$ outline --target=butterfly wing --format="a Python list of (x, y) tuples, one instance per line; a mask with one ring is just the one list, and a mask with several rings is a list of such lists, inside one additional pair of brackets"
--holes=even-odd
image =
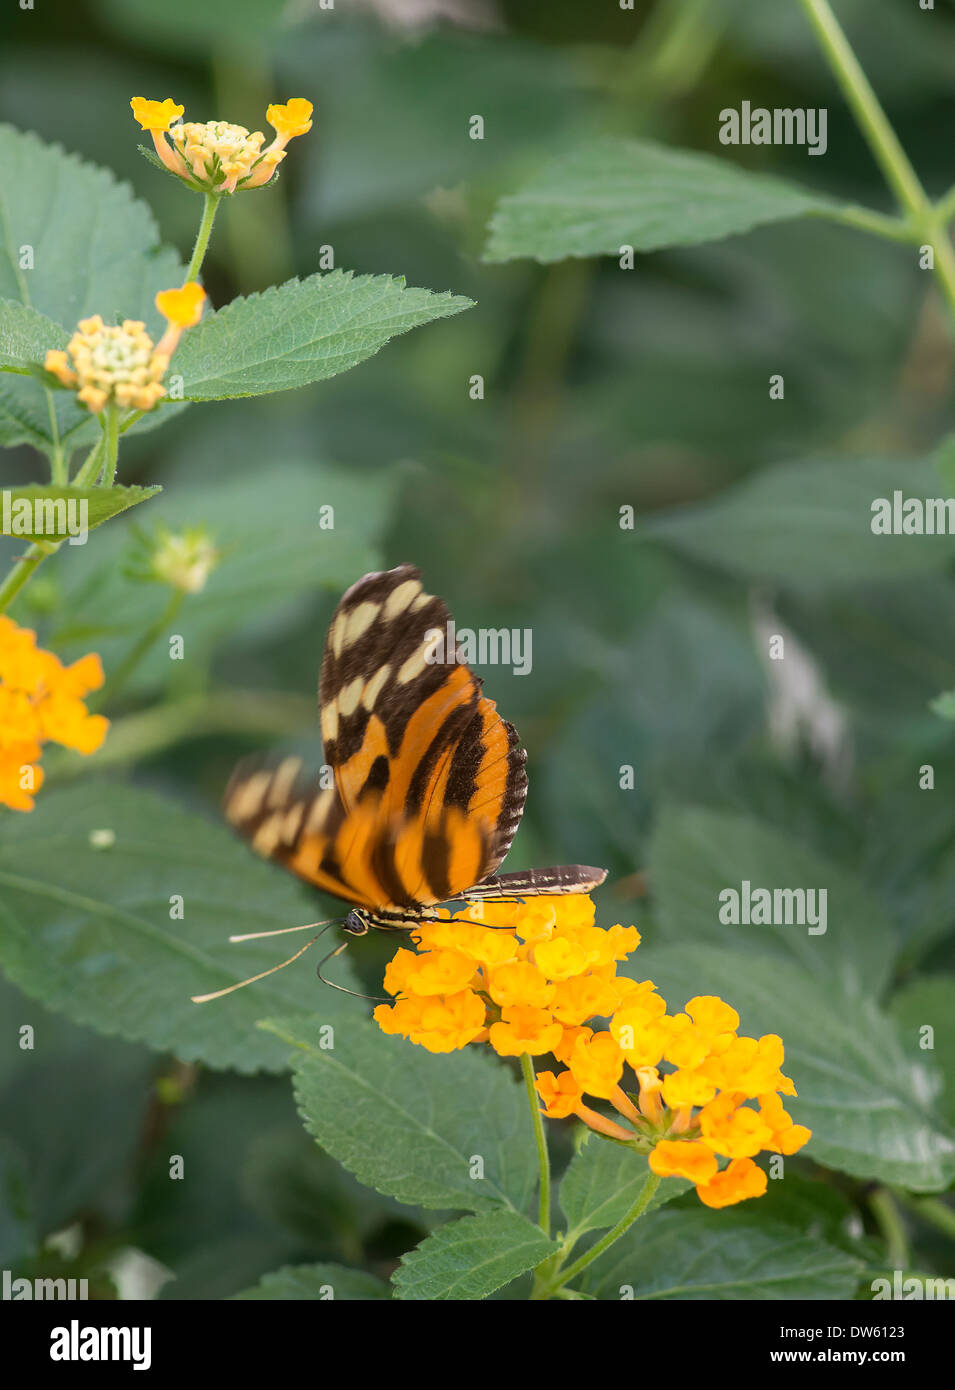
[(254, 757), (241, 761), (230, 779), (223, 802), (226, 818), (260, 855), (277, 861), (324, 892), (368, 908), (380, 902), (383, 889), (367, 873), (369, 843), (375, 824), (371, 806), (351, 817), (346, 811), (335, 786), (322, 786), (322, 776), (305, 774), (301, 758), (289, 757), (278, 762)]
[(341, 801), (348, 815), (369, 803), (376, 806), (380, 824), (370, 855), (374, 875), (386, 889), (388, 904), (411, 906), (445, 900), (493, 872), (505, 856), (521, 818), (527, 787), (524, 754), (513, 726), (499, 717), (494, 703), (481, 695), (481, 683), (454, 652), (449, 611), (440, 599), (423, 591), (419, 570), (405, 564), (391, 571), (366, 575), (347, 591), (334, 614), (325, 645), (319, 689), (320, 717), (326, 760), (332, 767)]

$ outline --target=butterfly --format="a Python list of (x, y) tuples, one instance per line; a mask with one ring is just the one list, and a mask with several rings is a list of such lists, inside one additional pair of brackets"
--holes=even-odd
[(307, 770), (301, 758), (289, 756), (276, 763), (253, 757), (237, 765), (222, 802), (226, 818), (259, 854), (280, 864), (305, 881), (353, 906), (341, 923), (349, 935), (363, 935), (371, 928), (406, 931), (435, 918), (438, 905), (459, 900), (523, 899), (532, 895), (587, 893), (605, 880), (606, 870), (576, 865), (497, 874), (519, 826), (527, 794), (526, 754), (513, 725), (501, 717), (456, 647), (447, 654), (435, 637), (454, 631), (446, 604), (423, 590), (419, 569), (407, 563), (389, 571), (368, 573), (348, 589), (336, 607), (325, 642), (319, 681), (319, 713), (325, 760), (334, 778)]

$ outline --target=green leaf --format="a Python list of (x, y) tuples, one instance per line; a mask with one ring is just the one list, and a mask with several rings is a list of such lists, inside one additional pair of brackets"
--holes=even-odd
[(388, 1286), (374, 1276), (361, 1271), (334, 1264), (289, 1266), (264, 1276), (258, 1284), (233, 1296), (237, 1300), (387, 1300), (392, 1296)]
[[(0, 249), (0, 299), (12, 300), (45, 316), (71, 335), (80, 318), (99, 313), (107, 324), (127, 318), (143, 320), (155, 339), (164, 324), (153, 303), (156, 291), (180, 284), (184, 270), (174, 250), (160, 247), (151, 211), (109, 172), (8, 126), (0, 126), (0, 221), (6, 231)], [(57, 435), (68, 451), (96, 437), (99, 425), (70, 392), (50, 392), (32, 378), (0, 377), (0, 446), (26, 442), (49, 451), (55, 443), (50, 411), (54, 411)], [(37, 335), (40, 326), (21, 317), (20, 332)], [(150, 427), (166, 412), (153, 413), (140, 422)], [(22, 265), (32, 255), (32, 269)]]
[(903, 1046), (893, 1022), (869, 998), (846, 995), (838, 986), (800, 968), (745, 951), (693, 944), (691, 951), (686, 946), (640, 947), (631, 967), (641, 979), (649, 975), (673, 1008), (695, 994), (716, 994), (741, 1013), (740, 1035), (779, 1034), (785, 1046), (784, 1073), (794, 1080), (799, 1099), (783, 1099), (795, 1122), (810, 1127), (813, 1136), (801, 1154), (860, 1178), (901, 1185), (916, 1191), (938, 1191), (955, 1179), (955, 1135), (931, 1104), (942, 1083), (930, 1055)]
[(512, 1211), (500, 1211), (467, 1217), (440, 1227), (403, 1258), (393, 1277), (393, 1286), (401, 1300), (480, 1300), (534, 1267), (558, 1250), (557, 1243), (548, 1239), (541, 1229)]
[(743, 1210), (667, 1209), (646, 1215), (580, 1276), (581, 1288), (603, 1300), (741, 1300), (852, 1299), (863, 1267), (862, 1261), (822, 1240), (797, 1233), (789, 1226), (761, 1218), (757, 1198)]
[(955, 538), (949, 535), (873, 534), (874, 504), (882, 498), (892, 507), (894, 492), (923, 500), (940, 496), (935, 460), (841, 459), (792, 462), (758, 472), (709, 502), (654, 517), (641, 525), (640, 534), (663, 542), (681, 553), (747, 580), (771, 581), (799, 590), (839, 589), (868, 580), (882, 580), (927, 572), (945, 567), (955, 554)]
[[(0, 978), (0, 1018), (4, 1032), (15, 1038), (26, 1025), (32, 1029), (30, 1048), (8, 1047), (0, 1073), (0, 1111), (10, 1153), (19, 1155), (23, 1194), (35, 1244), (78, 1219), (108, 1218), (124, 1207), (151, 1100), (156, 1058), (143, 1048), (100, 1038), (39, 1007)], [(24, 1244), (16, 1254), (28, 1253)]]
[(61, 326), (22, 302), (6, 299), (0, 301), (0, 370), (28, 374), (31, 364), (42, 364), (48, 349), (64, 349), (70, 337)]
[[(930, 1059), (936, 1063), (944, 1080), (944, 1088), (936, 1103), (950, 1125), (955, 1126), (955, 976), (949, 974), (914, 980), (892, 998), (890, 1011), (897, 1024), (904, 1052), (916, 1067), (922, 1059)], [(925, 1040), (931, 1040), (931, 1048), (922, 1047)]]
[(670, 246), (686, 246), (725, 238), (763, 224), (830, 211), (838, 206), (829, 199), (766, 175), (750, 173), (725, 160), (643, 141), (606, 137), (586, 143), (553, 160), (518, 192), (502, 199), (492, 219), (485, 260), (497, 262), (527, 256), (546, 263), (571, 256), (618, 255), (625, 245), (644, 252)]
[(472, 306), (469, 299), (405, 286), (403, 279), (335, 271), (271, 288), (263, 293), (237, 299), (205, 319), (183, 339), (172, 369), (184, 378), (184, 398), (195, 401), (230, 398), (292, 389), (335, 376), (376, 353), (391, 338), (433, 320), (453, 315)]
[[(330, 1023), (362, 1013), (362, 1005), (318, 984), (308, 960), (229, 997), (196, 1006), (189, 996), (219, 989), (277, 964), (288, 952), (272, 940), (231, 945), (229, 935), (297, 925), (325, 915), (313, 895), (256, 856), (225, 829), (171, 801), (134, 788), (90, 783), (63, 791), (42, 790), (30, 815), (5, 814), (0, 825), (0, 966), (27, 995), (106, 1035), (117, 1035), (215, 1067), (280, 1070), (288, 1050), (254, 1026), (264, 1015), (303, 1009)], [(111, 830), (116, 840), (107, 848), (93, 848), (92, 833)], [(169, 915), (181, 898), (183, 918)]]
[(296, 1099), (308, 1132), (362, 1182), (407, 1204), (483, 1212), (503, 1208), (520, 1213), (526, 1205), (536, 1176), (535, 1152), (525, 1093), (497, 1059), (471, 1050), (436, 1056), (399, 1038), (386, 1036), (373, 1023), (352, 1023), (337, 1032), (330, 1047), (316, 1020), (269, 1020), (265, 1026), (300, 1052), (292, 1058)]
[[(592, 1230), (600, 1230), (615, 1225), (633, 1205), (643, 1189), (649, 1170), (646, 1158), (630, 1149), (600, 1138), (587, 1132), (563, 1177), (559, 1193), (561, 1208), (567, 1219), (573, 1240)], [(683, 1179), (667, 1178), (662, 1180), (647, 1210), (653, 1210), (688, 1191), (693, 1184)]]
[[(823, 981), (837, 980), (847, 992), (865, 998), (877, 997), (886, 983), (895, 947), (891, 926), (878, 905), (851, 875), (789, 837), (748, 817), (704, 808), (665, 808), (650, 845), (648, 868), (661, 936), (669, 941), (704, 940), (770, 957), (787, 965), (797, 962)], [(746, 880), (751, 890), (814, 889), (818, 924), (822, 889), (826, 892), (825, 931), (810, 936), (810, 925), (789, 924), (757, 925), (722, 923), (720, 893), (732, 889), (741, 901)], [(788, 902), (780, 901), (780, 914), (784, 917)]]
[[(86, 532), (124, 511), (158, 494), (162, 489), (158, 486), (147, 487), (114, 485), (108, 488), (79, 488), (30, 485), (11, 487), (0, 492), (0, 534), (10, 535), (27, 540), (53, 541), (64, 540), (69, 544), (85, 544)], [(34, 526), (39, 518), (40, 528), (23, 530), (17, 516), (18, 507), (22, 500), (29, 505), (23, 521)], [(38, 517), (36, 502), (44, 503)], [(70, 540), (77, 535), (82, 536), (82, 540)], [(85, 517), (81, 506), (85, 502)]]
[[(304, 462), (231, 478), (228, 486), (170, 488), (148, 511), (149, 521), (175, 532), (203, 524), (222, 557), (201, 592), (190, 596), (176, 620), (175, 631), (183, 637), (190, 664), (210, 657), (230, 635), (273, 636), (299, 615), (303, 604), (323, 585), (340, 592), (362, 574), (380, 564), (376, 542), (387, 521), (399, 475), (394, 471), (376, 475), (372, 491), (365, 476)], [(88, 558), (63, 549), (49, 567), (61, 584), (65, 598), (52, 639), (60, 654), (79, 654), (95, 644), (108, 675), (145, 628), (156, 621), (168, 602), (168, 591), (159, 585), (131, 582), (126, 573), (133, 530), (131, 518), (105, 530)], [(170, 681), (178, 674), (163, 643), (157, 646), (138, 669), (133, 685), (141, 690)]]

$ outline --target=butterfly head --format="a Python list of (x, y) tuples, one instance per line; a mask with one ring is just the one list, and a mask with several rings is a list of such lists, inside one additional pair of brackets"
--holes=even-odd
[(369, 930), (369, 924), (362, 914), (357, 910), (352, 909), (347, 915), (342, 923), (343, 930), (351, 935), (360, 936), (367, 934)]

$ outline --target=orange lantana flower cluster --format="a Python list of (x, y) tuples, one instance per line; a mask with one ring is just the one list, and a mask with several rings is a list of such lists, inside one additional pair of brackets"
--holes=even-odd
[(32, 793), (42, 785), (43, 771), (38, 765), (43, 741), (54, 741), (86, 755), (100, 748), (109, 726), (106, 718), (88, 713), (82, 697), (103, 685), (104, 675), (98, 655), (90, 654), (66, 668), (54, 654), (37, 648), (35, 634), (0, 614), (0, 804), (15, 810), (30, 811), (34, 804)]
[[(792, 1081), (782, 1073), (783, 1043), (775, 1034), (756, 1039), (738, 1035), (739, 1015), (715, 996), (697, 996), (673, 1016), (652, 982), (617, 975), (617, 967), (640, 943), (633, 926), (595, 927), (593, 904), (587, 896), (573, 895), (509, 904), (469, 902), (463, 922), (446, 915), (413, 931), (417, 951), (400, 949), (386, 969), (384, 984), (396, 1002), (379, 1006), (374, 1016), (385, 1033), (401, 1035), (435, 1053), (485, 1041), (502, 1056), (552, 1054), (564, 1069), (539, 1073), (536, 1084), (547, 1117), (576, 1116), (596, 1132), (645, 1154), (657, 1175), (689, 1178), (705, 1205), (718, 1208), (764, 1193), (768, 1180), (753, 1158), (762, 1150), (791, 1155), (809, 1141), (810, 1131), (790, 1120), (780, 1096), (796, 1095)], [(585, 1103), (585, 1096), (608, 1101), (620, 1118), (611, 1119)], [(622, 1086), (627, 1066), (636, 1080), (630, 1094)], [(591, 1026), (606, 1018), (609, 1027)]]

